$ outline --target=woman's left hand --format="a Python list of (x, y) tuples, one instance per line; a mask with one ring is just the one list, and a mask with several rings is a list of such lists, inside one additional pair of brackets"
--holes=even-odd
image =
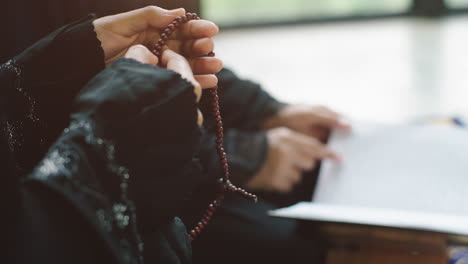
[(328, 138), (329, 133), (332, 129), (336, 129), (348, 131), (352, 129), (351, 124), (344, 117), (344, 116), (326, 107), (322, 106), (296, 105), (287, 105), (274, 116), (266, 120), (263, 124), (263, 129), (269, 129), (279, 127), (285, 127), (308, 136), (316, 138), (323, 142)]
[[(182, 78), (186, 79), (188, 81), (193, 85), (197, 104), (200, 100), (202, 95), (202, 88), (200, 84), (196, 81), (189, 64), (185, 58), (169, 49), (167, 49), (162, 53), (162, 58), (161, 65), (166, 68), (170, 70), (174, 71), (180, 74)], [(149, 64), (155, 66), (159, 64), (159, 59), (154, 55), (145, 47), (141, 45), (137, 45), (130, 47), (125, 56), (127, 58), (131, 58), (136, 60), (142, 63)], [(203, 123), (203, 116), (201, 111), (197, 108), (198, 115), (197, 122), (200, 127)], [(211, 87), (217, 85), (217, 83), (213, 83)]]

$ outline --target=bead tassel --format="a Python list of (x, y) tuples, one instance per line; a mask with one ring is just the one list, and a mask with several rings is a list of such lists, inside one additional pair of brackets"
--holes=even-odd
[[(196, 225), (189, 233), (190, 240), (193, 241), (202, 231), (208, 224), (216, 210), (220, 207), (226, 192), (237, 193), (248, 199), (251, 199), (257, 202), (257, 197), (253, 194), (249, 193), (241, 188), (234, 186), (229, 179), (229, 166), (226, 153), (224, 150), (223, 143), (224, 129), (220, 111), (218, 91), (218, 87), (216, 86), (209, 89), (210, 97), (211, 95), (213, 117), (215, 121), (216, 139), (216, 148), (219, 158), (220, 165), (223, 170), (223, 174), (218, 183), (218, 191), (216, 199), (210, 204), (203, 215), (201, 220)], [(198, 20), (200, 19), (198, 15), (193, 13), (188, 13), (185, 15), (178, 17), (170, 24), (167, 27), (160, 36), (160, 38), (153, 48), (152, 53), (160, 59), (165, 45), (171, 34), (181, 25), (191, 20)], [(214, 51), (206, 54), (211, 57), (215, 56)]]

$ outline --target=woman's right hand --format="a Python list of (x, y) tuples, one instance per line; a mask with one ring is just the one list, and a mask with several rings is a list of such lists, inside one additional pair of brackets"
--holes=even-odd
[[(106, 65), (110, 65), (115, 60), (125, 55), (133, 45), (139, 44), (150, 47), (154, 46), (159, 39), (163, 31), (176, 17), (184, 15), (185, 11), (183, 8), (171, 10), (167, 10), (156, 6), (149, 6), (128, 12), (104, 17), (97, 19), (93, 22), (97, 38), (101, 41), (101, 45), (104, 51)], [(192, 20), (183, 25), (171, 35), (167, 43), (168, 47), (177, 53), (183, 55), (189, 62), (195, 75), (195, 79), (204, 87), (214, 87), (213, 83), (217, 81), (215, 74), (217, 66), (221, 65), (221, 61), (216, 58), (203, 56), (214, 49), (214, 43), (212, 37), (217, 34), (219, 30), (217, 26), (210, 21), (204, 20)]]

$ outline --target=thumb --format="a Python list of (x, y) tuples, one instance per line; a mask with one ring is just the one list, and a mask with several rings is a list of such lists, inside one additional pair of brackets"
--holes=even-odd
[(149, 64), (155, 66), (157, 65), (159, 61), (157, 57), (148, 50), (145, 46), (141, 45), (134, 45), (129, 48), (125, 55), (125, 58), (131, 58), (145, 64)]
[(315, 154), (318, 159), (329, 159), (336, 163), (341, 163), (343, 160), (343, 158), (337, 153), (327, 147), (326, 145), (322, 145), (316, 149), (316, 153)]
[(162, 8), (151, 6), (152, 7), (147, 7), (146, 14), (146, 21), (148, 25), (155, 28), (159, 28), (159, 29), (167, 27), (176, 17), (180, 16), (185, 15), (186, 12), (184, 8), (180, 8), (176, 9), (168, 10)]
[(335, 113), (328, 112), (325, 112), (321, 113), (316, 113), (312, 118), (315, 124), (331, 129), (335, 129), (350, 130), (351, 128), (351, 124), (344, 118), (340, 115)]
[(161, 62), (162, 66), (170, 70), (174, 71), (178, 73), (185, 79), (192, 83), (194, 87), (196, 96), (198, 101), (200, 100), (202, 91), (201, 90), (201, 86), (198, 81), (195, 80), (192, 70), (188, 62), (184, 57), (177, 53), (169, 49), (165, 49), (162, 55)]
[(124, 35), (131, 35), (142, 32), (150, 28), (162, 29), (169, 25), (176, 17), (180, 16), (185, 14), (185, 9), (181, 8), (178, 9), (168, 10), (155, 6), (147, 6), (147, 7), (134, 10), (124, 13), (118, 14), (113, 16), (105, 17), (95, 20), (101, 22), (97, 24), (109, 24), (117, 31)]

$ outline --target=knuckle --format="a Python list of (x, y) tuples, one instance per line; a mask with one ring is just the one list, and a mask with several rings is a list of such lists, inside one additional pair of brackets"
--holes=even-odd
[(308, 168), (306, 169), (310, 170), (314, 168), (315, 168), (316, 164), (316, 161), (315, 160), (311, 160), (308, 164)]
[(194, 94), (195, 92), (197, 102), (199, 102), (201, 98), (202, 94), (202, 89), (200, 84), (196, 81), (193, 82), (194, 90)]
[(143, 11), (148, 14), (153, 14), (161, 10), (160, 8), (156, 6), (150, 5), (151, 6), (147, 6), (143, 8)]
[(137, 44), (132, 46), (129, 48), (133, 50), (137, 50), (141, 51), (139, 50), (143, 51), (146, 51), (147, 49), (144, 45), (140, 44)]
[(282, 191), (286, 193), (292, 191), (293, 187), (293, 184), (291, 183), (287, 184), (286, 184), (282, 190)]
[(307, 170), (311, 169), (312, 167), (312, 162), (308, 161), (304, 162), (302, 165), (302, 169)]
[(276, 128), (276, 130), (277, 134), (280, 139), (285, 139), (291, 137), (292, 133), (291, 132), (288, 128), (284, 127), (279, 127), (281, 128)]
[(282, 157), (286, 155), (287, 155), (288, 152), (286, 148), (280, 145), (276, 148), (278, 154), (279, 154), (280, 157)]
[(216, 61), (215, 68), (216, 66), (215, 71), (216, 73), (220, 72), (223, 68), (224, 66), (224, 62), (222, 60), (218, 59)]
[(310, 137), (308, 138), (309, 144), (316, 146), (321, 146), (322, 144), (317, 138), (313, 137)]
[(273, 181), (269, 183), (270, 190), (271, 189), (276, 189), (278, 190), (282, 188), (282, 184), (276, 181)]
[(319, 104), (319, 105), (314, 106), (314, 110), (315, 109), (320, 111), (328, 109), (326, 106), (322, 105)]

